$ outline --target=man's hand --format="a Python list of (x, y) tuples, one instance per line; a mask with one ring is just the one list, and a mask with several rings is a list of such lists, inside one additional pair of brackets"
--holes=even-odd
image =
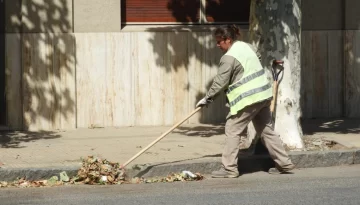
[(206, 105), (206, 106), (212, 102), (212, 100), (205, 97), (199, 101), (196, 105), (196, 107), (202, 107)]

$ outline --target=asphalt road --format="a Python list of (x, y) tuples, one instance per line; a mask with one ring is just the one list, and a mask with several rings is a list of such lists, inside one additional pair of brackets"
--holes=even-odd
[(74, 204), (95, 204), (99, 205), (116, 204), (144, 204), (148, 205), (153, 204), (169, 204), (174, 205), (197, 204), (270, 204), (292, 205), (297, 204), (305, 205), (316, 204), (337, 205), (344, 204), (349, 205), (354, 204), (360, 204), (360, 166), (337, 167), (295, 170), (293, 174), (279, 175), (270, 175), (263, 172), (248, 174), (242, 176), (236, 179), (209, 179), (199, 182), (184, 182), (132, 185), (102, 186), (68, 186), (49, 188), (12, 188), (0, 189), (0, 205), (15, 204), (49, 204), (53, 205)]

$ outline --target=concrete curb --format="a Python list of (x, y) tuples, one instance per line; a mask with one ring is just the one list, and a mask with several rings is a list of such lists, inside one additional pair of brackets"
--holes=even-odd
[(0, 168), (0, 181), (13, 181), (17, 179), (18, 178), (23, 178), (23, 177), (28, 180), (37, 180), (48, 179), (55, 175), (59, 177), (60, 172), (64, 171), (66, 172), (68, 176), (75, 176), (80, 166), (78, 167), (54, 167), (32, 168)]
[[(360, 149), (354, 149), (352, 150), (320, 151), (294, 152), (288, 152), (296, 168), (305, 168), (326, 167), (347, 165), (360, 164)], [(183, 161), (172, 163), (155, 164), (142, 168), (141, 170), (131, 169), (126, 170), (127, 176), (130, 177), (143, 177), (147, 178), (150, 177), (165, 176), (171, 173), (180, 172), (186, 170), (203, 174), (209, 174), (213, 171), (219, 169), (221, 165), (221, 157), (213, 157), (211, 158), (207, 158)], [(13, 181), (20, 177), (24, 177), (28, 180), (35, 180), (48, 179), (53, 176), (59, 176), (59, 172), (66, 171), (69, 177), (75, 176), (80, 166), (78, 167), (67, 167), (35, 168), (24, 168), (20, 169), (0, 168), (0, 181)], [(269, 155), (254, 155), (256, 156), (244, 157), (239, 157), (239, 171), (242, 173), (246, 173), (258, 171), (267, 171), (269, 168), (274, 167), (274, 163)]]

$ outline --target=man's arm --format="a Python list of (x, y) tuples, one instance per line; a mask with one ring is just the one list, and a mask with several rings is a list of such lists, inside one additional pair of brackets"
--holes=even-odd
[(234, 58), (230, 56), (223, 56), (220, 61), (219, 66), (218, 72), (216, 76), (214, 78), (212, 85), (208, 91), (206, 95), (206, 98), (210, 99), (214, 99), (219, 93), (228, 87), (233, 69), (234, 62)]

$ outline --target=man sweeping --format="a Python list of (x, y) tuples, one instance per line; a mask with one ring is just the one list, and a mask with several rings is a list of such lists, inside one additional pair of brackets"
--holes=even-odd
[(239, 150), (244, 148), (244, 144), (247, 139), (247, 126), (252, 121), (256, 131), (261, 137), (263, 143), (269, 152), (272, 159), (275, 161), (276, 167), (269, 170), (269, 173), (282, 173), (290, 171), (295, 167), (285, 150), (278, 134), (274, 131), (271, 118), (270, 107), (272, 97), (272, 82), (266, 77), (266, 73), (260, 62), (259, 57), (251, 45), (239, 40), (240, 31), (235, 25), (220, 26), (214, 33), (217, 45), (224, 53), (219, 64), (218, 72), (213, 81), (212, 85), (206, 94), (206, 96), (197, 103), (196, 107), (204, 106), (212, 102), (220, 92), (225, 91), (227, 98), (227, 106), (230, 107), (230, 112), (226, 118), (225, 132), (226, 136), (226, 141), (222, 156), (222, 165), (221, 169), (212, 173), (212, 177), (217, 178), (235, 178), (239, 176), (238, 167), (237, 163)]

